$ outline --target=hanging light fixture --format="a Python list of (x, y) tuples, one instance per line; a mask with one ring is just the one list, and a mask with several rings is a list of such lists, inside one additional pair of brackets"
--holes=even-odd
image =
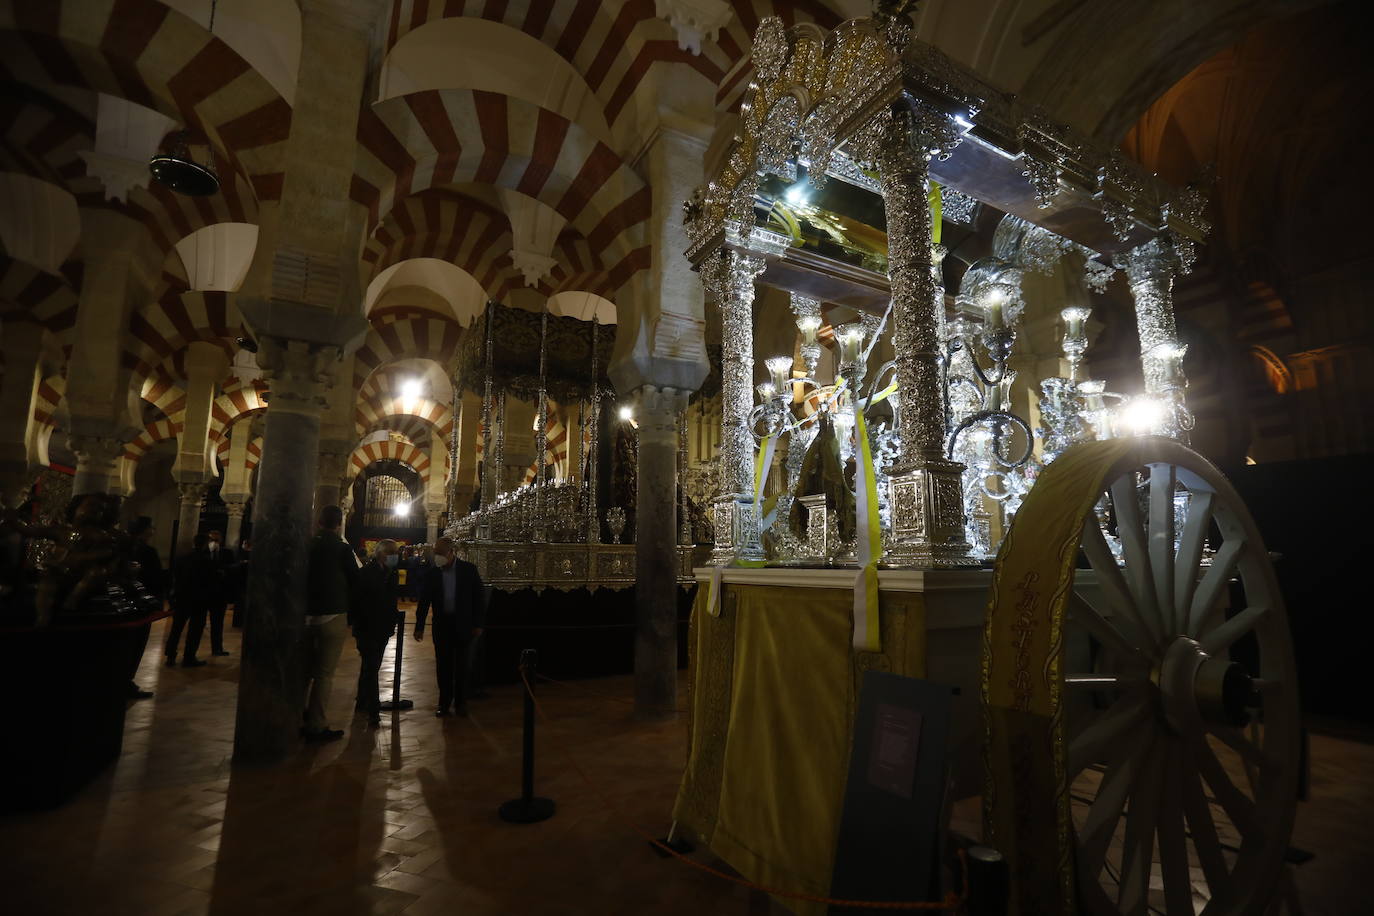
[(185, 130), (173, 135), (169, 152), (154, 154), (149, 163), (150, 173), (155, 180), (174, 191), (188, 196), (201, 197), (213, 195), (219, 190), (219, 178), (212, 167), (198, 163), (191, 155)]
[[(189, 145), (189, 132), (182, 130), (173, 135), (168, 153), (156, 153), (150, 160), (149, 167), (152, 178), (175, 192), (194, 197), (203, 197), (215, 194), (219, 188), (219, 179), (212, 165), (202, 165), (191, 156)], [(212, 37), (217, 0), (212, 0), (208, 27)], [(207, 153), (213, 164), (213, 150)]]

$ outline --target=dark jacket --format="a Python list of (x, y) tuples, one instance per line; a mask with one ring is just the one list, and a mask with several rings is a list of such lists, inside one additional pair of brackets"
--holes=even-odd
[(371, 638), (385, 640), (393, 634), (397, 617), (397, 599), (398, 587), (396, 571), (370, 561), (359, 571), (349, 621), (357, 638), (362, 639)]
[(166, 583), (165, 576), (158, 552), (152, 545), (142, 541), (137, 541), (130, 551), (130, 559), (140, 565), (136, 579), (155, 597), (161, 599), (166, 597)]
[(353, 549), (335, 531), (322, 530), (311, 540), (309, 549), (307, 614), (312, 616), (350, 613), (351, 596), (360, 570)]
[(211, 607), (218, 601), (222, 602), (217, 581), (216, 566), (207, 549), (197, 549), (183, 555), (174, 566), (174, 588), (172, 596), (172, 606), (179, 610), (188, 612)]
[[(459, 634), (464, 638), (473, 627), (484, 627), (486, 618), (485, 594), (477, 568), (474, 564), (455, 558), (453, 562), (455, 580), (455, 611), (453, 615), (453, 625)], [(445, 567), (434, 565), (426, 569), (418, 598), (416, 622), (417, 629), (424, 626), (431, 607), (435, 607), (436, 627), (440, 619), (446, 620), (449, 616), (444, 611), (444, 583)]]

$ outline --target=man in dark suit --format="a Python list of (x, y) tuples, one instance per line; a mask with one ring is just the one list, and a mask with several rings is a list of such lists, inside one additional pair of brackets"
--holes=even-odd
[(451, 710), (460, 715), (467, 715), (464, 689), (469, 643), (483, 632), (486, 611), (482, 583), (476, 566), (456, 557), (455, 543), (444, 537), (435, 544), (434, 564), (426, 570), (419, 594), (414, 639), (422, 641), (427, 617), (432, 606), (434, 610), (433, 636), (439, 692), (435, 716), (446, 716)]
[(183, 630), (187, 633), (181, 663), (186, 668), (204, 666), (206, 662), (195, 657), (204, 631), (208, 610), (217, 598), (215, 591), (215, 570), (208, 546), (210, 537), (202, 532), (194, 535), (192, 551), (179, 558), (174, 569), (174, 583), (172, 596), (173, 622), (164, 650), (168, 666), (175, 665), (177, 649)]
[(223, 647), (223, 630), (227, 606), (234, 598), (235, 577), (234, 573), (236, 565), (234, 551), (224, 546), (222, 532), (212, 529), (208, 534), (209, 542), (208, 547), (214, 573), (215, 590), (213, 599), (207, 609), (210, 626), (212, 656), (227, 656), (231, 654)]
[(355, 712), (365, 712), (371, 725), (380, 725), (379, 672), (387, 645), (396, 630), (398, 609), (397, 565), (399, 557), (397, 543), (389, 538), (376, 543), (373, 554), (358, 573), (349, 618), (361, 660), (357, 684)]

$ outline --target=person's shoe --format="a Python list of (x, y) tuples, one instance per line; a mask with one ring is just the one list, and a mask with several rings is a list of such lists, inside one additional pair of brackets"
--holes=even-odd
[(212, 651), (212, 655), (218, 657), (225, 657), (231, 654), (226, 650), (220, 649)]
[(128, 698), (134, 700), (141, 700), (151, 698), (154, 692), (141, 689), (135, 684), (131, 684), (128, 693)]
[(184, 668), (188, 668), (199, 667), (207, 665), (207, 661), (196, 658), (190, 658), (188, 659), (183, 659), (181, 666)]
[(343, 730), (330, 729), (326, 728), (315, 732), (306, 732), (304, 736), (304, 740), (311, 743), (323, 743), (339, 739), (343, 737), (345, 733)]
[(434, 714), (437, 717), (443, 717), (449, 715), (449, 707), (445, 705), (437, 707)]

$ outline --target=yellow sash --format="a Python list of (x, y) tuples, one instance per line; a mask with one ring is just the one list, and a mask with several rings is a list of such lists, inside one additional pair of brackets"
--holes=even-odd
[(985, 751), (987, 782), (984, 804), (986, 837), (1008, 860), (1012, 878), (1011, 913), (1027, 916), (1076, 913), (1073, 840), (1066, 772), (1066, 750), (1061, 701), (1064, 612), (1072, 592), (1083, 519), (1091, 512), (1107, 483), (1105, 476), (1139, 441), (1123, 439), (1081, 444), (1070, 448), (1039, 475), (1001, 546), (986, 618), (982, 680), (987, 744)]

